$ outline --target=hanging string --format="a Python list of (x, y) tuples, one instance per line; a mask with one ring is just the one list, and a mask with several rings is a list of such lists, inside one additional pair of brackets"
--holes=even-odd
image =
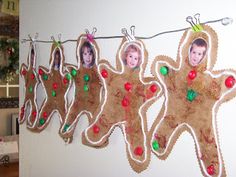
[[(172, 30), (161, 32), (151, 36), (147, 37), (135, 36), (135, 38), (140, 39), (145, 39), (143, 40), (150, 39), (151, 39), (164, 34), (173, 33), (184, 31), (190, 28), (191, 27), (185, 27), (187, 28), (175, 29), (177, 30)], [(232, 23), (233, 21), (233, 19), (228, 17), (224, 17), (226, 18), (223, 18), (215, 20), (207, 21), (200, 24), (203, 25), (208, 24), (221, 22), (221, 24), (225, 26)], [(121, 38), (125, 37), (122, 35), (117, 35), (113, 36), (106, 36), (94, 37), (94, 39), (108, 39)], [(44, 43), (52, 43), (56, 41), (52, 40), (34, 40), (35, 42)], [(61, 41), (61, 45), (62, 44), (69, 42), (77, 42), (77, 39), (68, 39), (64, 41)], [(196, 23), (198, 23), (200, 22), (199, 19), (200, 14), (198, 13), (194, 15), (194, 17), (196, 21)], [(32, 39), (30, 38), (28, 39), (22, 39), (21, 41), (22, 43), (30, 41), (32, 41)], [(191, 22), (194, 26), (193, 18), (189, 19), (188, 18), (190, 17), (187, 17), (186, 20), (187, 21), (190, 23), (188, 20), (191, 20)], [(95, 30), (96, 33), (96, 28), (94, 28), (93, 30), (93, 34)], [(132, 26), (132, 28), (135, 28), (135, 26)], [(85, 31), (88, 32), (88, 30)]]

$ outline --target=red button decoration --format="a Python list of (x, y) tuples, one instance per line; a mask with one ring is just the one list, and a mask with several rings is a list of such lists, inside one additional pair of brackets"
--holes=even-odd
[(97, 134), (101, 131), (100, 130), (99, 126), (95, 125), (93, 127), (93, 131), (96, 135)]
[(53, 89), (57, 89), (58, 87), (58, 83), (54, 82), (52, 85)]
[(157, 91), (157, 86), (154, 84), (150, 86), (150, 91), (154, 93)]
[(122, 102), (122, 106), (125, 107), (127, 107), (129, 104), (129, 100), (127, 98), (123, 98)]
[(188, 78), (191, 80), (195, 79), (197, 75), (197, 72), (195, 70), (191, 70), (188, 74)]
[(63, 83), (66, 84), (69, 82), (67, 78), (63, 78)]
[(134, 153), (135, 155), (140, 156), (143, 154), (143, 148), (138, 146), (138, 147), (135, 148)]
[(27, 72), (24, 68), (21, 73), (23, 74), (21, 75), (26, 75)]
[(103, 78), (107, 78), (108, 77), (108, 73), (106, 69), (102, 69), (101, 74)]
[(124, 87), (127, 91), (131, 91), (132, 87), (132, 84), (128, 82), (127, 81), (124, 85)]
[(214, 175), (215, 174), (215, 170), (213, 165), (211, 165), (207, 167), (207, 173), (210, 175)]
[(38, 71), (39, 75), (43, 75), (44, 73), (42, 69), (39, 69)]
[(45, 118), (49, 117), (48, 116), (47, 112), (43, 112), (43, 117)]
[(32, 72), (31, 76), (30, 76), (33, 81), (35, 78), (35, 76)]
[(228, 88), (232, 88), (234, 86), (235, 82), (235, 78), (232, 76), (230, 76), (226, 78), (225, 83), (226, 87)]
[(37, 113), (36, 111), (33, 111), (32, 114), (33, 117), (36, 117)]

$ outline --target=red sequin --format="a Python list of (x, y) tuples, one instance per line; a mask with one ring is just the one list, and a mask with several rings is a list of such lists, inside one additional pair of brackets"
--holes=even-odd
[(127, 91), (131, 91), (132, 87), (132, 84), (128, 82), (127, 81), (124, 85), (124, 87)]
[(138, 146), (138, 147), (135, 148), (134, 153), (135, 155), (140, 156), (143, 154), (143, 148)]
[(107, 70), (103, 69), (102, 68), (101, 74), (103, 78), (107, 78), (108, 77), (108, 73)]
[(157, 86), (154, 84), (150, 86), (150, 91), (154, 93), (157, 91)]
[(69, 82), (67, 78), (63, 78), (63, 83), (66, 84)]
[(44, 73), (42, 69), (39, 69), (38, 73), (40, 74), (38, 75), (43, 75)]
[(93, 127), (93, 131), (96, 135), (97, 134), (100, 132), (100, 128), (96, 125), (94, 125)]
[(197, 75), (197, 72), (195, 70), (191, 70), (188, 74), (188, 78), (191, 80), (195, 79)]
[(36, 117), (37, 113), (36, 111), (33, 111), (32, 114), (33, 117)]
[(46, 118), (48, 117), (47, 112), (43, 112), (43, 117)]
[(213, 165), (211, 165), (207, 167), (207, 173), (210, 175), (214, 175), (215, 174), (215, 170)]
[(129, 104), (129, 100), (127, 98), (123, 98), (122, 102), (122, 106), (125, 107), (127, 107)]
[(232, 88), (234, 86), (235, 82), (235, 78), (232, 76), (230, 76), (226, 78), (225, 83), (226, 87), (228, 88)]
[(34, 80), (35, 78), (35, 76), (32, 72), (31, 77), (31, 79)]
[(27, 72), (24, 68), (21, 73), (23, 74), (21, 75), (26, 75)]
[(53, 86), (53, 89), (57, 89), (58, 87), (58, 83), (54, 82), (52, 86)]

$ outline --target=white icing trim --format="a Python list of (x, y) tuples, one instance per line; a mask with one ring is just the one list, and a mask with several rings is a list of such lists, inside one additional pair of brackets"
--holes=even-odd
[(143, 103), (140, 107), (138, 112), (141, 120), (142, 131), (144, 139), (144, 143), (143, 145), (145, 154), (144, 155), (145, 159), (141, 161), (134, 158), (136, 157), (133, 157), (133, 153), (132, 153), (130, 148), (131, 146), (128, 141), (125, 129), (125, 125), (126, 121), (124, 121), (118, 122), (112, 125), (110, 129), (99, 141), (95, 142), (89, 139), (87, 132), (89, 128), (93, 127), (96, 121), (97, 122), (99, 120), (100, 116), (103, 111), (105, 105), (107, 101), (107, 90), (106, 79), (102, 77), (101, 76), (105, 92), (104, 97), (104, 98), (100, 111), (96, 117), (96, 119), (84, 132), (86, 138), (88, 142), (94, 145), (101, 143), (105, 138), (107, 138), (115, 126), (120, 125), (121, 125), (122, 130), (124, 135), (125, 141), (128, 146), (128, 149), (131, 159), (135, 161), (135, 162), (142, 163), (146, 161), (147, 157), (147, 150), (146, 139), (146, 135), (144, 131), (144, 122), (143, 117), (141, 113), (143, 106), (152, 100), (156, 98), (160, 95), (161, 91), (161, 87), (159, 83), (155, 81), (147, 82), (149, 83), (144, 83), (142, 76), (143, 71), (143, 67), (142, 66), (144, 63), (145, 58), (144, 57), (144, 47), (142, 43), (138, 41), (132, 42), (127, 41), (123, 43), (121, 48), (119, 51), (119, 60), (121, 64), (121, 71), (118, 71), (111, 68), (106, 64), (99, 64), (98, 67), (99, 72), (102, 65), (103, 67), (103, 65), (114, 73), (119, 74), (123, 74), (124, 72), (124, 64), (121, 56), (122, 56), (121, 52), (123, 52), (123, 48), (127, 43), (136, 45), (136, 47), (138, 42), (140, 44), (139, 48), (139, 50), (141, 46), (141, 57), (142, 61), (140, 65), (139, 80), (145, 85), (152, 84), (154, 83), (159, 86), (160, 90), (157, 95)]
[[(219, 164), (219, 177), (222, 175), (222, 161), (220, 152), (220, 148), (218, 140), (216, 125), (216, 119), (215, 110), (218, 104), (224, 97), (226, 95), (234, 89), (236, 88), (235, 84), (234, 87), (228, 90), (228, 91), (221, 95), (220, 99), (215, 103), (212, 109), (212, 124), (214, 131), (215, 140), (217, 145), (217, 149)], [(152, 144), (151, 147), (153, 152), (160, 156), (164, 155), (166, 152), (170, 144), (170, 142), (172, 138), (178, 130), (180, 128), (183, 126), (187, 126), (191, 131), (194, 138), (194, 141), (197, 147), (197, 154), (200, 155), (201, 153), (200, 146), (197, 140), (196, 135), (194, 131), (191, 126), (185, 123), (179, 125), (173, 132), (169, 138), (167, 145), (163, 153), (159, 153), (153, 149)], [(166, 62), (162, 61), (156, 62), (159, 63), (165, 64), (167, 65), (176, 71), (180, 70), (182, 63), (183, 58), (182, 55), (182, 49), (185, 44), (187, 41), (191, 30), (189, 30), (186, 36), (184, 41), (180, 47), (180, 63), (178, 68), (175, 68), (171, 66)], [(162, 84), (164, 88), (165, 94), (165, 108), (167, 108), (168, 98), (168, 91), (166, 86), (157, 70), (157, 67), (155, 67), (155, 71), (160, 79), (160, 81)], [(208, 58), (207, 69), (211, 68), (210, 67), (211, 59), (210, 55), (211, 47), (211, 36), (206, 32), (208, 31), (204, 31), (207, 35), (209, 38), (209, 45)], [(211, 72), (207, 71), (203, 72), (210, 75), (214, 78), (217, 78), (225, 74), (233, 75), (236, 79), (236, 75), (230, 72), (226, 71), (222, 73), (217, 75), (213, 75)], [(151, 143), (152, 143), (154, 139), (154, 135), (157, 130), (161, 125), (162, 121), (163, 121), (167, 111), (167, 109), (165, 109), (163, 116), (160, 121), (156, 127), (152, 136), (152, 138)], [(204, 165), (202, 160), (200, 160), (200, 163), (203, 170), (206, 176), (211, 177), (207, 172), (205, 165)]]

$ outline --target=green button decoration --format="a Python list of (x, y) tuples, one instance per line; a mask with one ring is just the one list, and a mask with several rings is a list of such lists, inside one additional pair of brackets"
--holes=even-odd
[(71, 74), (67, 73), (66, 76), (67, 79), (70, 80), (71, 80)]
[(160, 73), (164, 76), (166, 76), (168, 73), (168, 67), (166, 66), (162, 66), (160, 69)]
[(56, 95), (56, 93), (53, 89), (52, 93), (51, 93), (54, 98)]
[(188, 101), (192, 102), (197, 96), (197, 94), (194, 90), (190, 89), (187, 91), (187, 97), (186, 97)]
[(33, 86), (30, 86), (29, 88), (29, 92), (32, 93), (33, 91)]
[(159, 145), (156, 139), (154, 142), (153, 140), (152, 146), (154, 150), (159, 150)]
[(88, 74), (85, 74), (84, 77), (84, 81), (87, 82), (91, 79), (90, 78)]
[(71, 74), (74, 78), (77, 74), (77, 71), (74, 69), (71, 70)]
[(43, 74), (43, 80), (48, 80), (48, 75), (47, 74)]
[(65, 125), (63, 129), (64, 132), (66, 132), (70, 126), (69, 124), (65, 124)]
[(40, 117), (39, 124), (42, 125), (45, 123), (45, 119), (41, 118)]
[(89, 91), (89, 89), (88, 85), (84, 85), (84, 90), (85, 92)]

